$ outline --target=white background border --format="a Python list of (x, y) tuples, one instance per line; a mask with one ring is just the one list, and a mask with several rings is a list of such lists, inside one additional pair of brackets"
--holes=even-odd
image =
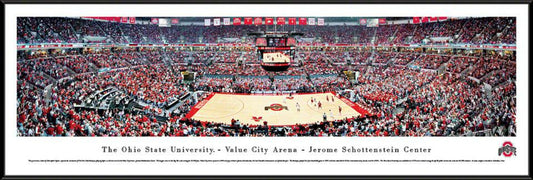
[[(522, 5), (382, 5), (210, 5), (16, 5), (6, 4), (6, 42), (5, 75), (6, 79), (5, 98), (6, 175), (527, 175), (528, 171), (528, 46), (528, 5)], [(196, 138), (188, 137), (168, 138), (134, 137), (126, 138), (56, 137), (16, 137), (16, 16), (135, 16), (140, 17), (161, 16), (165, 17), (182, 16), (236, 16), (240, 17), (251, 16), (263, 17), (268, 16), (293, 17), (306, 16), (318, 17), (337, 16), (359, 17), (366, 16), (517, 16), (517, 131), (518, 137), (440, 137), (418, 138), (409, 137), (365, 138), (351, 138), (347, 137), (333, 138), (307, 138), (301, 137), (293, 138)], [(233, 146), (250, 147), (256, 145), (272, 148), (275, 146), (305, 148), (309, 146), (328, 147), (354, 146), (367, 147), (387, 147), (394, 146), (400, 149), (404, 146), (432, 148), (432, 154), (384, 154), (380, 156), (369, 154), (320, 154), (310, 155), (306, 153), (257, 155), (258, 154), (238, 154), (230, 155), (223, 153), (208, 156), (200, 154), (101, 154), (101, 145), (121, 146), (126, 145), (142, 147), (147, 145), (165, 147), (169, 145), (193, 147), (214, 147)], [(153, 164), (149, 163), (69, 164), (28, 163), (27, 159), (226, 159), (232, 159), (461, 159), (505, 159), (505, 163), (380, 163), (195, 163), (173, 164), (169, 163)], [(511, 141), (517, 149), (517, 156), (506, 158), (497, 155), (497, 151), (504, 141)]]

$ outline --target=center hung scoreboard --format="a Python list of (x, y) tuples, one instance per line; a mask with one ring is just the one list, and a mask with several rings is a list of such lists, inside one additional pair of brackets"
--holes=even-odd
[(256, 33), (255, 45), (261, 65), (265, 70), (270, 71), (282, 71), (287, 70), (294, 61), (295, 51), (297, 43), (293, 33), (285, 32), (265, 32), (263, 33)]

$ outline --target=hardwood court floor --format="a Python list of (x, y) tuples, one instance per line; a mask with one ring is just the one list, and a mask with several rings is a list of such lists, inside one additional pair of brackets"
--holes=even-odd
[[(287, 99), (288, 95), (251, 95), (229, 94), (215, 93), (212, 97), (201, 102), (196, 107), (198, 110), (189, 115), (196, 120), (212, 122), (217, 122), (230, 124), (232, 118), (237, 119), (243, 124), (256, 125), (263, 124), (263, 121), (267, 121), (269, 125), (293, 125), (297, 123), (315, 123), (323, 120), (323, 114), (326, 113), (328, 121), (335, 119), (342, 119), (346, 117), (355, 117), (361, 114), (351, 107), (354, 104), (343, 98), (346, 103), (331, 93), (324, 93), (304, 94), (292, 95), (293, 99)], [(316, 101), (311, 102), (311, 97), (322, 103), (322, 108), (318, 108)], [(300, 111), (297, 111), (296, 104), (300, 104)], [(342, 113), (339, 113), (339, 105), (342, 109)], [(274, 105), (279, 103), (281, 106)], [(330, 100), (334, 97), (334, 101)], [(325, 98), (328, 97), (329, 101)]]

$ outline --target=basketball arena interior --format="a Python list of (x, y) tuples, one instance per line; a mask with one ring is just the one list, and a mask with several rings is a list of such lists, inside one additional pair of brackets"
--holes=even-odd
[(207, 137), (217, 136), (282, 137), (323, 136), (367, 137), (393, 136), (410, 137), (433, 136), (516, 136), (516, 17), (255, 17), (17, 17), (17, 136), (184, 136)]

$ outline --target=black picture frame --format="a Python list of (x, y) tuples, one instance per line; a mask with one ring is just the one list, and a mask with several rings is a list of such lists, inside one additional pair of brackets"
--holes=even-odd
[[(461, 1), (447, 0), (402, 0), (398, 1), (392, 0), (361, 0), (357, 1), (343, 0), (335, 0), (331, 1), (323, 0), (292, 0), (288, 1), (280, 0), (184, 0), (156, 0), (152, 1), (140, 0), (77, 0), (73, 2), (72, 0), (2, 0), (2, 9), (4, 17), (1, 24), (2, 27), (5, 31), (5, 11), (6, 5), (23, 4), (117, 4), (239, 4), (243, 3), (248, 4), (344, 4), (528, 4), (528, 15), (531, 5), (531, 0), (465, 0)], [(417, 175), (409, 176), (337, 176), (333, 175), (329, 176), (310, 176), (304, 175), (284, 176), (268, 175), (268, 174), (249, 176), (151, 176), (57, 176), (15, 176), (5, 175), (5, 166), (2, 169), (2, 179), (371, 179), (431, 179), (470, 179), (474, 180), (481, 179), (533, 179), (529, 170), (527, 176), (415, 176)], [(6, 95), (5, 93), (6, 83), (5, 79), (8, 78), (5, 73), (2, 81), (4, 88), (2, 91), (2, 99), (4, 106), (8, 106), (5, 101)], [(2, 138), (4, 150), (7, 145), (5, 138)], [(5, 165), (6, 152), (4, 151), (4, 157), (2, 160)], [(2, 114), (5, 118), (5, 109), (2, 107)], [(5, 70), (5, 57), (2, 65)], [(0, 123), (5, 130), (4, 123)], [(2, 54), (6, 53), (4, 47)], [(4, 44), (6, 38), (4, 32)], [(528, 139), (528, 146), (531, 147)], [(529, 129), (531, 129), (531, 124), (529, 124)]]

